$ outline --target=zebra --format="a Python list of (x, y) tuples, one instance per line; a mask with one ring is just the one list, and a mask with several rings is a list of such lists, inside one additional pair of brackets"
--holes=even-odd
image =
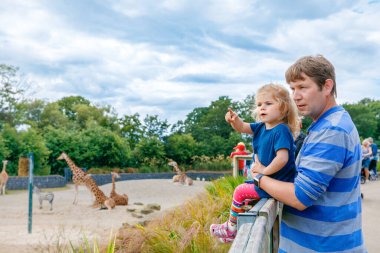
[(52, 211), (53, 207), (54, 193), (50, 192), (41, 192), (41, 190), (36, 186), (34, 186), (33, 191), (35, 193), (39, 196), (38, 197), (40, 205), (40, 209), (42, 209), (42, 204), (43, 200), (47, 200), (50, 204), (50, 211)]

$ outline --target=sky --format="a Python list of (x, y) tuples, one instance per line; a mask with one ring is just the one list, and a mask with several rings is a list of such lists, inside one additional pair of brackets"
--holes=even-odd
[(262, 85), (272, 82), (286, 85), (284, 74), (287, 68), (299, 58), (306, 55), (322, 54), (335, 65), (339, 103), (356, 102), (364, 98), (380, 99), (380, 0), (355, 1), (351, 0), (327, 0), (293, 1), (271, 0), (266, 1), (250, 0), (114, 0), (0, 0), (0, 63), (15, 66), (30, 85), (28, 96), (52, 102), (68, 96), (82, 96), (95, 104), (112, 106), (120, 117), (137, 113), (141, 115), (156, 115), (172, 124), (185, 119), (187, 114), (199, 107), (206, 107), (221, 96), (227, 96), (234, 101), (240, 101), (252, 94)]

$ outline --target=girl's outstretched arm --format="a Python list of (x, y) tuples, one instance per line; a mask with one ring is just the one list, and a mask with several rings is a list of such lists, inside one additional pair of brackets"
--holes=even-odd
[(225, 115), (225, 120), (229, 123), (230, 123), (233, 128), (237, 131), (241, 133), (252, 134), (253, 134), (252, 130), (249, 123), (244, 122), (231, 108), (228, 108), (228, 112)]

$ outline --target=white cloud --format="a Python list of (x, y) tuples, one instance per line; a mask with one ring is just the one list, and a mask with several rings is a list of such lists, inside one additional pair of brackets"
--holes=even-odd
[(336, 65), (339, 101), (359, 100), (365, 97), (379, 99), (378, 88), (380, 32), (379, 21), (380, 3), (369, 4), (365, 1), (296, 1), (298, 8), (280, 1), (270, 2), (241, 0), (207, 1), (166, 0), (160, 1), (122, 1), (94, 2), (92, 6), (85, 6), (78, 2), (67, 3), (13, 0), (1, 2), (0, 15), (0, 63), (15, 65), (35, 83), (36, 97), (56, 100), (68, 95), (80, 95), (94, 102), (106, 103), (114, 107), (120, 115), (137, 113), (141, 115), (157, 114), (173, 123), (184, 118), (194, 108), (208, 105), (220, 96), (228, 96), (234, 99), (242, 99), (262, 85), (269, 82), (284, 83), (284, 72), (291, 63), (303, 55), (322, 53)]

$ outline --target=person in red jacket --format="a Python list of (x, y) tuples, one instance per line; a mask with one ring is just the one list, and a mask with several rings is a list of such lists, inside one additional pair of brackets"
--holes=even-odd
[[(242, 142), (240, 142), (232, 149), (236, 150), (230, 154), (231, 159), (232, 158), (236, 155), (248, 155), (248, 153), (246, 151), (245, 144)], [(245, 165), (245, 160), (241, 159), (240, 161), (239, 159), (238, 165), (239, 171), (239, 175), (241, 175), (242, 176), (244, 171)]]

